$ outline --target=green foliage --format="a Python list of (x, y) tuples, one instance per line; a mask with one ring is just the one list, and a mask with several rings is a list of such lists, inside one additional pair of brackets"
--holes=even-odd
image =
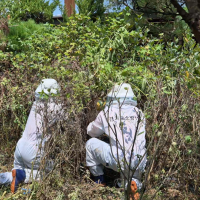
[(40, 24), (36, 24), (34, 20), (27, 20), (29, 21), (25, 22), (22, 21), (18, 23), (12, 23), (12, 25), (10, 27), (9, 33), (7, 39), (8, 37), (8, 48), (11, 50), (16, 51), (21, 51), (22, 45), (21, 47), (21, 42), (29, 38), (34, 32), (38, 33), (42, 33), (43, 29), (44, 31), (44, 26)]
[(76, 0), (76, 4), (78, 8), (79, 14), (86, 15), (90, 16), (94, 21), (97, 17), (103, 18), (104, 13), (106, 9), (104, 5), (104, 0)]
[(34, 19), (37, 23), (51, 21), (53, 16), (53, 13), (56, 8), (60, 3), (60, 1), (58, 0), (53, 0), (52, 3), (49, 3), (49, 1), (43, 0), (33, 0), (35, 1), (27, 0), (19, 0), (21, 1), (15, 0), (1, 0), (0, 3), (0, 10), (4, 17), (8, 17), (6, 16), (10, 15), (11, 20), (15, 21), (17, 20), (21, 20), (26, 21), (29, 19)]
[(63, 17), (63, 22), (67, 22), (68, 18), (67, 11), (65, 7), (66, 6), (61, 4), (61, 2), (58, 6), (61, 13), (62, 19)]
[(129, 11), (129, 19), (126, 20), (132, 25), (130, 28), (133, 29), (135, 28), (134, 25), (135, 18), (140, 15), (144, 16), (143, 17), (141, 21), (140, 19), (140, 26), (143, 27), (148, 27), (149, 31), (149, 34), (153, 35), (155, 37), (159, 37), (159, 33), (163, 33), (165, 37), (163, 37), (164, 42), (170, 41), (174, 41), (175, 38), (179, 38), (179, 44), (182, 45), (183, 43), (183, 37), (190, 29), (188, 25), (183, 19), (180, 15), (178, 15), (176, 10), (171, 3), (166, 0), (154, 1), (150, 0), (139, 0), (133, 1), (129, 0), (125, 2), (126, 1), (118, 0), (110, 0), (110, 9), (117, 9), (114, 7), (119, 7), (120, 10), (125, 10)]
[(192, 138), (191, 140), (191, 136), (187, 135), (189, 136), (185, 136), (185, 140), (187, 143), (191, 142)]

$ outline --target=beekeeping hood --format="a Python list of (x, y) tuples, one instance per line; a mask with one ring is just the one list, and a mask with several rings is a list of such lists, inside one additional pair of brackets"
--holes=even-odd
[(54, 96), (59, 93), (60, 89), (60, 87), (56, 80), (54, 79), (43, 79), (40, 84), (37, 88), (35, 92), (35, 96), (36, 100), (43, 99), (47, 98), (51, 96)]
[(121, 105), (127, 104), (135, 106), (137, 106), (137, 101), (132, 89), (130, 85), (130, 84), (125, 83), (119, 84), (121, 85), (116, 84), (107, 95), (107, 106), (112, 104), (116, 104)]

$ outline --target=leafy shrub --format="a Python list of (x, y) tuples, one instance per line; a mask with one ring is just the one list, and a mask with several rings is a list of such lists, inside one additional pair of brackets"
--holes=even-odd
[(76, 4), (78, 8), (79, 14), (91, 16), (89, 17), (95, 21), (96, 21), (97, 16), (98, 17), (102, 18), (104, 17), (104, 13), (106, 9), (104, 5), (104, 1), (102, 0), (76, 0)]
[(21, 1), (15, 0), (1, 0), (0, 3), (0, 10), (3, 16), (6, 17), (9, 15), (11, 20), (13, 21), (17, 21), (21, 20), (26, 21), (30, 19), (34, 19), (37, 23), (42, 23), (47, 22), (52, 20), (54, 10), (55, 10), (58, 5), (59, 7), (60, 1), (58, 0), (54, 0), (49, 3), (49, 1), (41, 0), (33, 0), (35, 1), (27, 0), (19, 0)]
[(29, 21), (25, 22), (22, 21), (18, 23), (13, 23), (10, 27), (10, 29), (8, 37), (8, 48), (11, 50), (15, 51), (19, 51), (22, 49), (21, 42), (24, 40), (28, 39), (28, 37), (29, 37), (36, 32), (39, 34), (44, 30), (44, 25), (40, 24), (36, 24), (34, 20), (27, 20)]

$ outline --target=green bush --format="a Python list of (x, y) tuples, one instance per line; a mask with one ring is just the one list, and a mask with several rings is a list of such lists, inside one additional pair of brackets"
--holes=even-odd
[(25, 22), (22, 21), (17, 23), (13, 23), (9, 28), (9, 33), (7, 38), (8, 40), (8, 49), (14, 51), (21, 51), (22, 47), (21, 43), (23, 42), (21, 41), (27, 40), (30, 36), (36, 32), (37, 34), (41, 34), (44, 29), (44, 25), (42, 24), (36, 24), (34, 20), (33, 21), (32, 19)]
[(95, 21), (97, 17), (102, 18), (104, 17), (104, 13), (106, 9), (104, 4), (104, 0), (76, 0), (76, 4), (78, 8), (79, 14), (86, 15), (90, 16), (91, 19)]
[(21, 1), (15, 0), (1, 0), (0, 3), (0, 11), (2, 16), (6, 18), (9, 14), (11, 21), (19, 21), (21, 20), (26, 21), (30, 19), (34, 19), (37, 23), (42, 23), (52, 21), (53, 13), (55, 11), (56, 7), (60, 5), (60, 1), (58, 0), (49, 1), (41, 0), (33, 0), (35, 1), (27, 0), (19, 0)]

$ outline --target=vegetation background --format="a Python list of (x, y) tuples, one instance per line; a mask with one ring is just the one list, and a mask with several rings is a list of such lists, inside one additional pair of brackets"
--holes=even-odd
[[(85, 143), (88, 139), (86, 132), (87, 124), (93, 120), (98, 112), (95, 107), (97, 101), (104, 98), (108, 90), (115, 83), (127, 82), (131, 84), (140, 106), (144, 112), (147, 120), (146, 134), (148, 153), (148, 164), (143, 179), (144, 188), (141, 192), (141, 199), (200, 199), (200, 142), (199, 135), (200, 119), (199, 115), (200, 107), (200, 91), (199, 44), (195, 41), (189, 25), (179, 15), (162, 22), (155, 22), (159, 15), (151, 18), (135, 11), (128, 5), (123, 9), (116, 7), (112, 7), (112, 12), (104, 14), (106, 9), (101, 1), (89, 1), (77, 0), (80, 14), (75, 14), (69, 18), (65, 16), (64, 22), (57, 26), (51, 24), (53, 10), (59, 5), (59, 1), (55, 1), (50, 5), (41, 0), (37, 0), (39, 7), (26, 0), (26, 7), (19, 12), (19, 1), (0, 1), (0, 120), (0, 153), (0, 172), (11, 171), (13, 162), (13, 156), (16, 144), (24, 129), (28, 115), (34, 99), (34, 92), (37, 86), (43, 78), (55, 78), (62, 87), (61, 98), (68, 118), (55, 127), (52, 137), (54, 142), (48, 149), (49, 156), (55, 159), (55, 169), (48, 173), (42, 181), (23, 186), (32, 190), (25, 194), (20, 190), (15, 194), (11, 196), (9, 187), (1, 186), (0, 193), (0, 199), (123, 199), (123, 190), (114, 187), (113, 177), (118, 177), (116, 173), (107, 171), (108, 187), (102, 188), (94, 185), (88, 171), (85, 166)], [(64, 15), (66, 12), (61, 8)]]

